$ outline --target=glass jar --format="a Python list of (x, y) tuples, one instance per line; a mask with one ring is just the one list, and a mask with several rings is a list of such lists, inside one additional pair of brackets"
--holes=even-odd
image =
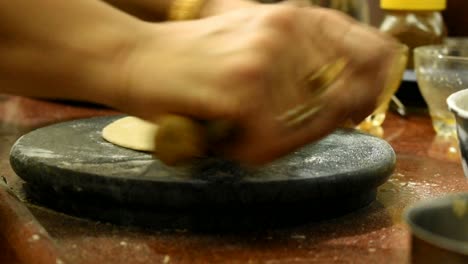
[(381, 7), (386, 13), (382, 23), (381, 22), (380, 30), (391, 35), (410, 48), (407, 69), (412, 70), (414, 65), (413, 58), (413, 49), (420, 46), (435, 44), (442, 44), (446, 35), (446, 30), (441, 13), (446, 7), (446, 0), (381, 0)]

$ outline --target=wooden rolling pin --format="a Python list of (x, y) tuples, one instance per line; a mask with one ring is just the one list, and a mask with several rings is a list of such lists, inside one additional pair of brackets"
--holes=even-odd
[(201, 121), (178, 115), (163, 115), (158, 122), (159, 127), (155, 137), (156, 147), (155, 154), (160, 160), (169, 165), (177, 165), (189, 162), (195, 158), (205, 157), (211, 155), (222, 155), (217, 148), (226, 141), (234, 138), (236, 133), (235, 127), (231, 122), (223, 121)]

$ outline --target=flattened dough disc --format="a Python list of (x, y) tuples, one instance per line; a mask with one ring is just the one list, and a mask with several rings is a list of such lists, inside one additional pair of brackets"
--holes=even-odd
[(105, 140), (122, 147), (142, 151), (153, 152), (155, 149), (155, 136), (158, 130), (158, 126), (154, 124), (141, 119), (136, 117), (128, 116), (130, 117), (124, 117), (113, 122), (106, 126), (102, 131), (102, 135)]

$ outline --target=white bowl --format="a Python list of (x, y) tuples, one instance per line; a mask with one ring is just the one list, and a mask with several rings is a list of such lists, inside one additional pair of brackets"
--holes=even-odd
[(459, 91), (452, 94), (447, 98), (447, 103), (449, 110), (453, 112), (455, 116), (456, 121), (457, 135), (461, 152), (462, 164), (465, 176), (468, 177), (468, 167), (467, 163), (468, 155), (468, 88), (463, 90)]

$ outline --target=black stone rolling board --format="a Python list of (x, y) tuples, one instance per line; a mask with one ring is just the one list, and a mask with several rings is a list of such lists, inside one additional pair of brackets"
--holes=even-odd
[(57, 124), (35, 130), (18, 139), (11, 150), (10, 163), (16, 173), (26, 181), (26, 191), (33, 201), (70, 214), (122, 224), (184, 228), (264, 227), (295, 223), (336, 216), (364, 207), (375, 200), (377, 187), (386, 181), (392, 172), (395, 164), (395, 153), (388, 143), (381, 139), (350, 129), (338, 130), (320, 141), (305, 147), (262, 168), (246, 169), (232, 162), (214, 159), (201, 159), (189, 166), (181, 167), (170, 167), (153, 158), (151, 154), (118, 147), (101, 138), (102, 127), (123, 116), (112, 116), (77, 120)]

